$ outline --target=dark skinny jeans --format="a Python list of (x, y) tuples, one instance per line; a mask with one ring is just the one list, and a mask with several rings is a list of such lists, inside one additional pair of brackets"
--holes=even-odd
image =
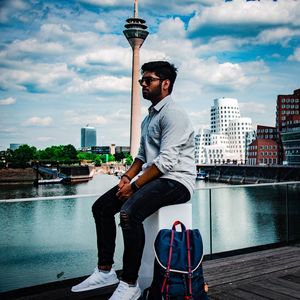
[(155, 212), (161, 207), (176, 204), (186, 203), (190, 198), (190, 194), (187, 188), (182, 184), (174, 180), (158, 178), (148, 183), (143, 186), (129, 198), (125, 202), (118, 199), (116, 195), (118, 189), (117, 185), (100, 197), (93, 205), (92, 210), (96, 225), (98, 254), (98, 266), (111, 265), (114, 263), (113, 257), (115, 249), (116, 227), (114, 215), (120, 212), (120, 224), (122, 228), (124, 242), (123, 267), (122, 280), (129, 282), (133, 282), (137, 280), (145, 242), (145, 235), (143, 225), (143, 221), (149, 216)]

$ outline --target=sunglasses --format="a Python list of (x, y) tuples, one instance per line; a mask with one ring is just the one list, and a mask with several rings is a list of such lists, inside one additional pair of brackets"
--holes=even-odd
[(150, 85), (153, 81), (159, 80), (160, 81), (164, 80), (164, 79), (152, 77), (144, 77), (138, 80), (138, 81), (141, 86), (142, 86), (142, 85), (144, 81), (146, 85)]

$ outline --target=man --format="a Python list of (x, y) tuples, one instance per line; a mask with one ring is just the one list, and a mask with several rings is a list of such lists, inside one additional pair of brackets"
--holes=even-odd
[[(145, 240), (143, 222), (146, 218), (163, 206), (184, 203), (190, 199), (194, 188), (196, 173), (194, 161), (194, 132), (187, 114), (170, 97), (177, 74), (177, 69), (168, 62), (160, 61), (146, 63), (142, 67), (142, 78), (138, 81), (142, 87), (143, 97), (152, 103), (149, 109), (149, 113), (142, 123), (141, 141), (138, 154), (129, 170), (122, 177), (118, 185), (101, 196), (94, 204), (92, 210), (96, 225), (98, 253), (98, 266), (93, 274), (80, 284), (72, 288), (73, 293), (108, 286), (120, 282), (110, 300), (136, 300), (142, 295), (137, 281)], [(122, 228), (124, 243), (123, 266), (122, 280), (119, 281), (112, 266), (115, 247), (116, 229), (114, 215), (120, 211), (120, 223)]]

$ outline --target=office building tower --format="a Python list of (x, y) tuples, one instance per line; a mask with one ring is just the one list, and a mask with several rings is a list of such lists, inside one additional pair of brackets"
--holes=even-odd
[(277, 96), (276, 119), (276, 125), (277, 131), (278, 133), (285, 132), (289, 126), (290, 125), (297, 124), (300, 118), (300, 89), (296, 89), (298, 90), (294, 90), (293, 94), (285, 95), (279, 95)]
[(14, 150), (13, 151), (19, 148), (22, 144), (12, 143), (10, 143), (10, 150)]
[(92, 146), (96, 146), (96, 129), (93, 127), (89, 127), (88, 125), (85, 127), (81, 128), (81, 147), (84, 148), (91, 148)]

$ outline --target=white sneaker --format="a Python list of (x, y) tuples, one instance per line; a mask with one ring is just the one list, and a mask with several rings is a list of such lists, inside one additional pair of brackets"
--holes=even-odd
[(141, 290), (137, 282), (136, 286), (131, 286), (125, 282), (121, 281), (120, 282), (117, 288), (113, 294), (109, 299), (110, 300), (137, 300), (140, 298), (141, 294)]
[(109, 273), (101, 272), (99, 271), (98, 267), (96, 267), (94, 273), (91, 275), (89, 277), (79, 284), (72, 287), (71, 291), (74, 292), (79, 292), (91, 290), (104, 287), (110, 286), (119, 283), (116, 273), (114, 269), (111, 269)]

